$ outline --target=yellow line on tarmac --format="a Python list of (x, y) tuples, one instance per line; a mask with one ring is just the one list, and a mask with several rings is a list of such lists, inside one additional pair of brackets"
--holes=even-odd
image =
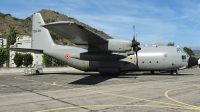
[(192, 86), (200, 86), (199, 84), (195, 84)]
[[(183, 105), (174, 104), (163, 102), (152, 100), (145, 99), (141, 98), (132, 97), (118, 94), (108, 93), (99, 91), (93, 90), (82, 88), (77, 88), (69, 86), (61, 85), (59, 85), (54, 82), (53, 84), (51, 83), (41, 82), (27, 79), (23, 78), (19, 78), (15, 77), (17, 79), (19, 79), (33, 82), (43, 84), (54, 86), (56, 86), (66, 88), (70, 88), (72, 89), (85, 91), (95, 93), (106, 95), (108, 95), (118, 97), (131, 99), (143, 101), (152, 102), (160, 104), (163, 104), (160, 106), (165, 105), (162, 107), (169, 107), (180, 108), (184, 108), (182, 107), (187, 108)], [(192, 109), (196, 110), (196, 108), (192, 108)], [(189, 108), (191, 109), (190, 107), (186, 107)]]
[(95, 93), (106, 95), (114, 96), (119, 97), (131, 99), (134, 99), (142, 101), (152, 102), (165, 105), (169, 105), (178, 107), (182, 107), (183, 105), (172, 104), (170, 103), (163, 102), (152, 100), (145, 99), (141, 98), (128, 96), (117, 94), (110, 93), (104, 92), (93, 90), (82, 88), (75, 88), (73, 87), (60, 85), (56, 84), (55, 86), (57, 86), (65, 88), (69, 88), (79, 90), (86, 91), (90, 92)]
[(56, 85), (56, 82), (55, 82), (51, 85)]
[(183, 106), (181, 105), (173, 104), (157, 101), (151, 100), (140, 98), (133, 97), (121, 95), (119, 94), (108, 93), (99, 91), (93, 90), (82, 88), (76, 88), (68, 86), (55, 84), (47, 83), (42, 82), (45, 84), (52, 85), (65, 88), (69, 88), (79, 90), (90, 92), (95, 93), (107, 95), (113, 96), (126, 98), (131, 99), (135, 99), (144, 101), (153, 102), (161, 104), (169, 105), (176, 106)]
[(88, 108), (103, 107), (144, 107), (159, 108), (167, 108), (182, 109), (192, 109), (187, 107), (183, 107), (169, 106), (155, 105), (143, 105), (136, 104), (134, 105), (135, 104), (131, 105), (115, 104), (107, 104), (105, 105), (90, 105), (76, 106), (63, 107), (59, 108), (55, 108), (43, 110), (35, 111), (36, 112), (45, 112), (54, 111), (65, 110), (69, 109), (82, 108)]
[[(26, 79), (26, 81), (28, 81), (36, 83), (41, 83), (38, 81)], [(24, 79), (24, 78), (14, 77), (17, 79), (25, 80)]]
[(192, 108), (200, 110), (200, 107), (189, 104), (184, 103), (170, 97), (169, 98), (169, 94), (168, 96), (169, 92), (177, 90), (185, 89), (190, 88), (195, 86), (193, 85), (191, 86), (186, 86), (172, 89), (168, 90), (164, 93), (164, 96), (168, 99), (174, 102), (187, 106), (192, 107)]

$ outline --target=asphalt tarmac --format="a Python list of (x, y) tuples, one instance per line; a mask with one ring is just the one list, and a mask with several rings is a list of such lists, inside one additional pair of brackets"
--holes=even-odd
[(40, 75), (11, 74), (0, 74), (0, 112), (124, 112), (162, 112), (200, 112), (200, 69), (187, 69), (185, 70), (179, 71), (179, 75), (175, 76), (171, 75), (168, 73), (156, 73), (152, 75), (148, 72), (136, 72), (123, 75), (117, 77), (115, 76), (101, 76), (97, 73), (47, 73)]

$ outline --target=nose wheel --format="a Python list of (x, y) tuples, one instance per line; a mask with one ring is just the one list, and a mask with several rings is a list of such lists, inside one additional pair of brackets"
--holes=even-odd
[(172, 71), (170, 71), (170, 74), (173, 75), (177, 75), (178, 73), (178, 71), (176, 70)]

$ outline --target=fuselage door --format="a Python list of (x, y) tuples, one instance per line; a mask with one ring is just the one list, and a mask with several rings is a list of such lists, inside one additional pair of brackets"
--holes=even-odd
[(163, 61), (165, 70), (166, 69), (170, 69), (175, 68), (176, 62), (175, 58), (176, 60), (176, 58), (172, 56), (167, 55), (169, 54), (164, 54), (164, 58)]

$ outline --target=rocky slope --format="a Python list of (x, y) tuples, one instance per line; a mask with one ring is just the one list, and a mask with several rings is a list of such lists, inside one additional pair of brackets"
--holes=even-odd
[[(11, 14), (6, 14), (0, 13), (0, 37), (7, 37), (7, 36), (9, 33), (9, 26), (12, 25), (14, 26), (17, 33), (18, 33), (18, 37), (20, 35), (27, 35), (31, 36), (31, 32), (32, 18), (31, 16), (26, 18), (27, 19), (19, 19), (15, 17), (12, 17)], [(42, 9), (42, 10), (38, 12), (40, 12), (46, 24), (47, 23), (58, 21), (73, 21), (93, 31), (94, 32), (98, 33), (98, 34), (107, 38), (111, 38), (111, 37), (103, 32), (91, 27), (91, 26), (85, 24), (81, 22), (80, 22), (74, 18), (72, 18), (58, 12), (50, 10)], [(55, 43), (60, 44), (71, 44), (70, 42), (65, 39), (58, 36), (52, 33), (50, 33), (54, 36), (52, 36)]]

